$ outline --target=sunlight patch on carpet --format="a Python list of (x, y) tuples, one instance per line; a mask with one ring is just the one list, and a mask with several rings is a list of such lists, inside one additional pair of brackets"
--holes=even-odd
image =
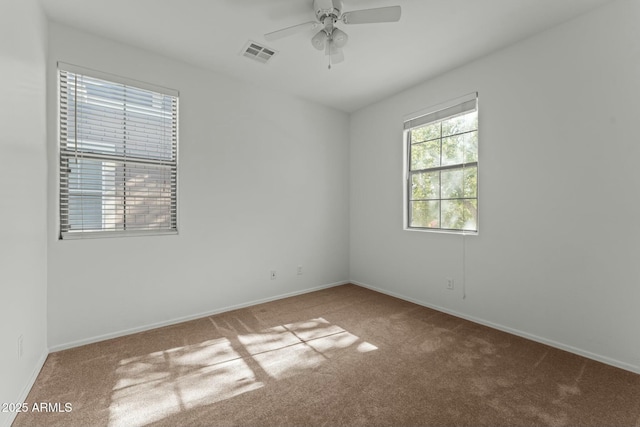
[(225, 328), (223, 332), (224, 337), (190, 345), (150, 353), (146, 355), (121, 360), (116, 372), (118, 379), (111, 395), (109, 426), (141, 426), (150, 424), (183, 411), (228, 399), (266, 386), (268, 381), (288, 378), (317, 367), (344, 351), (353, 351), (357, 354), (378, 350), (376, 346), (365, 341), (323, 318), (277, 326), (257, 332), (238, 331)]
[(145, 425), (162, 419), (170, 415), (199, 406), (225, 400), (243, 393), (262, 387), (262, 383), (256, 381), (253, 371), (233, 348), (228, 339), (216, 339), (194, 345), (156, 352), (140, 357), (122, 360), (116, 372), (120, 378), (113, 389), (112, 402), (109, 408), (110, 413), (109, 426), (118, 426)]

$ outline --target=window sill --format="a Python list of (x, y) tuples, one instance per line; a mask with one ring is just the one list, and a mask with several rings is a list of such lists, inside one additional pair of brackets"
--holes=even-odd
[(403, 229), (404, 231), (417, 232), (432, 233), (445, 234), (449, 234), (469, 236), (476, 236), (480, 233), (478, 231), (462, 230), (454, 230), (436, 229), (420, 228), (404, 227)]
[(106, 238), (129, 237), (155, 236), (172, 235), (178, 235), (178, 230), (139, 230), (137, 231), (95, 231), (73, 232), (68, 232), (60, 233), (59, 240), (80, 240), (87, 239)]

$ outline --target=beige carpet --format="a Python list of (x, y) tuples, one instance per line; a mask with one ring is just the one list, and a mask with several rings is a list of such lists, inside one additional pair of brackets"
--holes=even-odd
[[(27, 399), (29, 405), (49, 402), (61, 412), (30, 412), (18, 415), (13, 426), (227, 426), (234, 425), (259, 426), (406, 426), (410, 425), (459, 426), (541, 425), (558, 426), (640, 426), (640, 376), (609, 366), (352, 285), (347, 285), (51, 354)], [(71, 411), (66, 413), (64, 403), (71, 403)]]

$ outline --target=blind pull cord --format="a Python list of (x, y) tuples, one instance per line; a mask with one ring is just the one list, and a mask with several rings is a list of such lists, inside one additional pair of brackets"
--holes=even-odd
[[(465, 300), (466, 298), (466, 233), (463, 229), (462, 236), (462, 299)], [(462, 183), (462, 195), (464, 198), (465, 184), (466, 147), (466, 137), (463, 140), (463, 152)], [(463, 216), (464, 214), (464, 200), (463, 198)]]
[(75, 153), (75, 161), (78, 165), (78, 102), (77, 93), (78, 79), (77, 74), (74, 74), (74, 124), (75, 128), (74, 132), (75, 138), (74, 137)]

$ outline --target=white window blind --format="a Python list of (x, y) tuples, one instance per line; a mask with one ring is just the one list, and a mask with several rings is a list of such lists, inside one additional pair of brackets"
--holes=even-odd
[(151, 91), (146, 83), (139, 86), (122, 83), (120, 78), (100, 78), (79, 72), (73, 67), (59, 67), (60, 124), (60, 238), (149, 233), (177, 233), (177, 183), (178, 99), (177, 92), (161, 89)]
[(408, 130), (423, 126), (449, 118), (465, 114), (477, 110), (477, 98), (475, 94), (468, 96), (472, 99), (460, 100), (458, 104), (443, 108), (405, 121), (404, 124), (404, 129)]

